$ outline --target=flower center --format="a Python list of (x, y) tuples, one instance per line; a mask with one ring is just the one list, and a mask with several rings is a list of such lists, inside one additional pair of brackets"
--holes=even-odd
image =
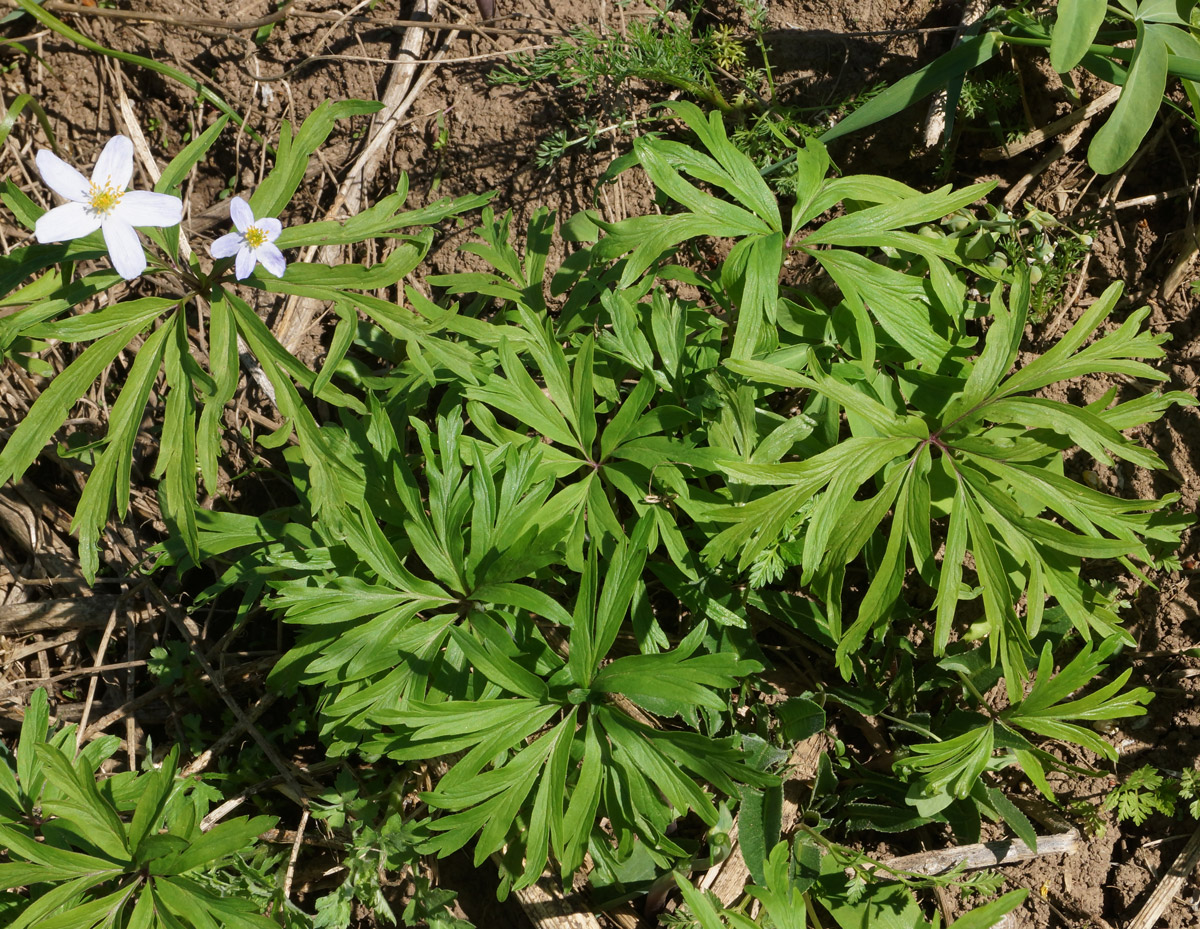
[(247, 245), (252, 249), (256, 249), (263, 245), (267, 240), (267, 235), (265, 231), (255, 226), (250, 226), (244, 234), (244, 238)]
[(107, 216), (122, 199), (124, 192), (113, 187), (110, 183), (105, 183), (103, 187), (92, 182), (89, 194), (89, 206), (94, 212)]

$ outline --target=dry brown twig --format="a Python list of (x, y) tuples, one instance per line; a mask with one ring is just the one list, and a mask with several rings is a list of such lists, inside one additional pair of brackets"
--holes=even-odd
[(1085, 105), (1074, 110), (1057, 120), (1030, 132), (1013, 142), (983, 150), (979, 156), (985, 160), (998, 160), (1011, 158), (1062, 134), (1080, 123), (1088, 123), (1099, 113), (1115, 104), (1120, 95), (1121, 87), (1116, 86)]
[[(923, 134), (923, 143), (926, 149), (931, 149), (940, 141), (945, 129), (948, 100), (947, 90), (943, 89), (935, 93), (930, 103), (925, 122)], [(967, 0), (964, 6), (963, 13), (952, 44), (957, 46), (966, 30), (983, 16), (990, 4), (987, 0)]]
[(229, 708), (240, 725), (251, 736), (278, 771), (294, 795), (293, 799), (304, 807), (307, 803), (305, 792), (291, 767), (280, 755), (273, 743), (266, 738), (230, 693), (224, 683), (224, 676), (213, 667), (196, 641), (194, 632), (185, 621), (179, 610), (154, 585), (150, 584), (146, 586), (153, 598), (180, 630), (191, 649), (192, 654), (205, 673), (223, 701)]
[(1150, 929), (1158, 920), (1169, 904), (1177, 895), (1184, 882), (1195, 868), (1200, 858), (1200, 828), (1196, 829), (1188, 843), (1147, 900), (1142, 908), (1128, 925), (1128, 929)]
[[(738, 839), (738, 824), (735, 819), (733, 829), (728, 833), (733, 846), (729, 855), (723, 862), (707, 871), (698, 883), (700, 890), (711, 890), (726, 907), (732, 906), (744, 893), (750, 877)], [(829, 736), (822, 732), (814, 735), (795, 746), (786, 766), (792, 773), (791, 781), (806, 782), (815, 777), (820, 756), (830, 748)], [(785, 795), (781, 818), (784, 835), (790, 832), (799, 816), (799, 805), (795, 798)]]
[[(1015, 863), (1051, 855), (1076, 853), (1082, 846), (1082, 837), (1076, 829), (1065, 833), (1037, 837), (1036, 851), (1018, 839), (989, 842), (917, 853), (887, 860), (882, 863), (893, 869), (929, 875), (943, 873), (961, 864), (967, 871)], [(878, 875), (886, 879), (886, 873)]]
[[(388, 144), (405, 113), (409, 110), (433, 75), (436, 64), (459, 35), (459, 29), (452, 30), (440, 49), (414, 86), (413, 82), (426, 29), (411, 26), (405, 33), (396, 65), (382, 96), (383, 109), (379, 115), (378, 126), (367, 145), (349, 170), (325, 219), (333, 219), (342, 211), (351, 215), (361, 208), (366, 192), (376, 177)], [(294, 351), (324, 304), (311, 298), (291, 297), (276, 327), (276, 337), (290, 351)], [(335, 264), (340, 258), (341, 246), (329, 245), (319, 248), (311, 247), (305, 251), (304, 260), (310, 262), (316, 254), (318, 263)], [(416, 10), (433, 18), (439, 0), (420, 0)]]

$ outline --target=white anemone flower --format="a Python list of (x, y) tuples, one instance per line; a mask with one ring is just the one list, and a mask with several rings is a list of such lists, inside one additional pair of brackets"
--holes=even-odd
[(134, 227), (169, 227), (182, 222), (183, 205), (178, 197), (154, 192), (127, 190), (133, 171), (133, 145), (127, 137), (117, 134), (106, 144), (97, 161), (90, 181), (48, 149), (37, 151), (36, 163), (44, 181), (51, 189), (69, 202), (48, 211), (35, 222), (35, 237), (39, 243), (62, 242), (87, 235), (101, 229), (114, 269), (127, 281), (137, 277), (146, 269), (146, 255)]
[(230, 215), (237, 231), (222, 236), (212, 242), (208, 249), (213, 258), (222, 259), (236, 256), (235, 265), (235, 275), (238, 280), (244, 279), (252, 273), (257, 262), (274, 276), (283, 277), (288, 263), (274, 242), (283, 229), (278, 218), (256, 219), (249, 204), (240, 197), (233, 197), (230, 202)]

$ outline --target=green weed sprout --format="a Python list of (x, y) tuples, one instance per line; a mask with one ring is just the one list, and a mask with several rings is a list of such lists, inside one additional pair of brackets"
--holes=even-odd
[(201, 929), (218, 924), (235, 929), (271, 929), (278, 924), (256, 913), (243, 899), (215, 894), (197, 881), (197, 872), (215, 872), (229, 865), (234, 854), (255, 845), (258, 835), (274, 825), (274, 817), (236, 817), (206, 829), (202, 824), (211, 804), (194, 782), (178, 776), (178, 749), (171, 750), (161, 764), (142, 773), (128, 772), (97, 780), (97, 769), (117, 750), (119, 739), (104, 735), (75, 754), (76, 726), (69, 725), (55, 733), (48, 731), (48, 703), (45, 689), (34, 692), (23, 722), (15, 756), (0, 757), (0, 840), (7, 857), (0, 865), (0, 917), (10, 929), (117, 927), (124, 929)]

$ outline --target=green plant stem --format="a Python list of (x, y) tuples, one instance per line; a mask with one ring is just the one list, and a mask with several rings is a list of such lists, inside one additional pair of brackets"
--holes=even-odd
[(979, 703), (990, 714), (995, 718), (987, 701), (970, 680), (962, 671), (956, 672), (964, 687)]
[[(1200, 81), (1200, 62), (1174, 55), (1167, 54), (1168, 73), (1187, 80)], [(1134, 49), (1110, 45), (1094, 44), (1088, 47), (1088, 54), (1095, 54), (1129, 63), (1134, 54)], [(1001, 41), (1014, 45), (1044, 48), (1050, 48), (1050, 39), (1031, 36), (1020, 36), (999, 31), (998, 35)], [(21, 3), (29, 0), (20, 0)]]
[(884, 872), (907, 886), (929, 887), (931, 883), (931, 876), (923, 873), (896, 868), (863, 853), (832, 841), (813, 828), (801, 822), (798, 828), (828, 851), (845, 859), (852, 859), (858, 863), (852, 865), (856, 871), (861, 870), (860, 865)]

